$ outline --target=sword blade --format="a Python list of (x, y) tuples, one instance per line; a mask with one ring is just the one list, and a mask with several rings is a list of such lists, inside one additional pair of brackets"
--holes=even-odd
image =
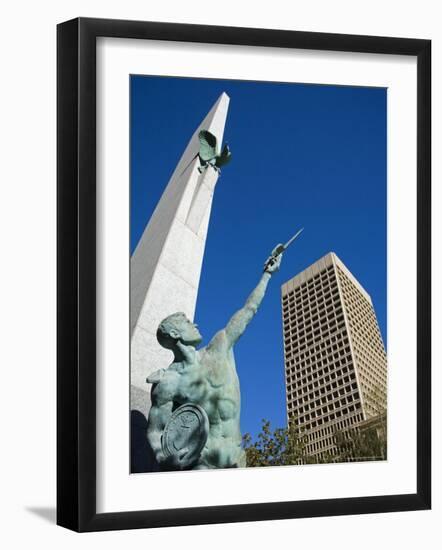
[(288, 242), (283, 245), (285, 251), (288, 248), (292, 242), (299, 236), (304, 229), (305, 228), (301, 228)]

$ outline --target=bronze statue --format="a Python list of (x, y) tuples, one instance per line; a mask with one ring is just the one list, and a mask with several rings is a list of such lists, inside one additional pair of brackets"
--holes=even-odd
[(245, 330), (260, 305), (272, 274), (279, 269), (284, 248), (276, 253), (277, 246), (264, 264), (264, 271), (258, 284), (248, 298), (244, 306), (232, 316), (225, 328), (217, 332), (206, 347), (196, 349), (202, 338), (197, 325), (188, 320), (183, 313), (176, 313), (169, 316), (160, 323), (157, 333), (157, 339), (162, 346), (172, 351), (174, 355), (173, 363), (166, 369), (161, 369), (148, 377), (147, 381), (152, 384), (152, 406), (149, 413), (147, 435), (161, 470), (176, 470), (245, 467), (245, 453), (241, 447), (240, 416), (240, 389), (233, 351), (233, 347)]

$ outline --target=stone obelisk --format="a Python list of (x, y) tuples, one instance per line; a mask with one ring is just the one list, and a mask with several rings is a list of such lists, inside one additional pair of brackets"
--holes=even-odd
[(218, 145), (221, 146), (229, 103), (229, 98), (224, 92), (195, 131), (173, 173), (132, 256), (130, 268), (131, 369), (131, 472), (151, 471), (146, 438), (147, 417), (150, 406), (150, 386), (146, 381), (147, 375), (161, 368), (166, 368), (172, 361), (172, 353), (158, 345), (156, 333), (159, 324), (166, 316), (182, 310), (191, 321), (194, 315), (202, 263), (214, 189), (219, 175), (210, 165), (200, 173), (198, 169), (200, 162), (198, 157), (199, 145), (198, 133), (206, 129), (216, 136)]

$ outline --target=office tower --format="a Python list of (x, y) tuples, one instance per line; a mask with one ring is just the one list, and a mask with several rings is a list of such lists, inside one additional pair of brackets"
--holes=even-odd
[(306, 454), (321, 459), (327, 454), (337, 455), (334, 433), (364, 426), (386, 412), (387, 358), (370, 296), (335, 254), (330, 253), (282, 285), (282, 299), (287, 408), (288, 422), (293, 419), (307, 437)]

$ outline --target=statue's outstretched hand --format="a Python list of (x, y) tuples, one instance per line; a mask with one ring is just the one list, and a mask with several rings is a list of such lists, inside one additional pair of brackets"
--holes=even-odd
[(282, 252), (278, 255), (275, 257), (274, 255), (276, 251), (280, 245), (278, 245), (272, 252), (272, 253), (267, 259), (264, 265), (264, 271), (269, 273), (272, 274), (278, 270), (280, 266), (282, 259)]

